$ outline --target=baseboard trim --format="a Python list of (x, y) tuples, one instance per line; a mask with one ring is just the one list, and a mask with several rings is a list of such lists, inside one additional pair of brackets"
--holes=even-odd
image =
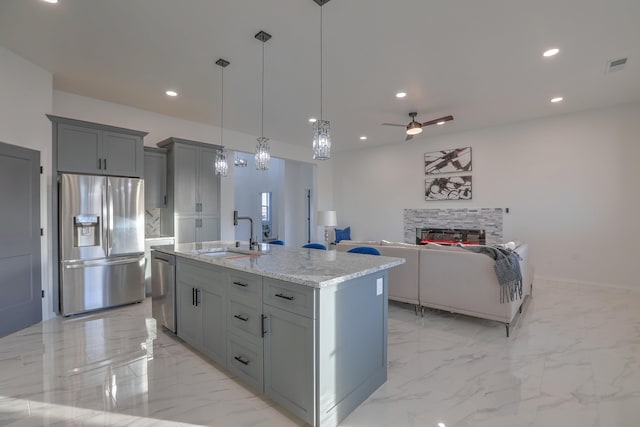
[(570, 284), (572, 285), (587, 286), (610, 289), (615, 289), (631, 291), (636, 292), (640, 292), (640, 287), (630, 285), (596, 282), (583, 281), (570, 279), (539, 276), (535, 275), (534, 278), (534, 287), (537, 282), (541, 282), (552, 283), (555, 285)]

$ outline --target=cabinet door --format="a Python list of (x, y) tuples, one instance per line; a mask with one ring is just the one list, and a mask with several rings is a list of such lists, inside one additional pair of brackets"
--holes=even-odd
[(201, 291), (201, 299), (203, 314), (203, 329), (202, 333), (203, 339), (202, 349), (205, 354), (219, 364), (226, 367), (226, 320), (225, 283), (219, 283), (219, 286), (213, 286), (208, 289)]
[(201, 211), (203, 216), (218, 216), (219, 212), (219, 187), (220, 177), (216, 175), (214, 165), (216, 157), (217, 151), (204, 148), (201, 148), (199, 157), (198, 190), (198, 200), (201, 204)]
[(117, 176), (143, 177), (143, 145), (141, 137), (105, 131), (104, 130), (102, 138), (102, 153), (104, 173)]
[(314, 324), (312, 319), (285, 311), (265, 304), (263, 308), (267, 324), (267, 332), (264, 338), (264, 386), (265, 392), (269, 397), (289, 410), (294, 414), (310, 424), (314, 424), (315, 416), (313, 412), (314, 390), (315, 353), (313, 345), (314, 339)]
[(62, 172), (73, 172), (97, 174), (105, 174), (106, 172), (102, 170), (101, 155), (102, 131), (94, 129), (81, 127), (65, 124), (58, 124), (57, 146), (57, 154), (58, 170)]
[(166, 171), (167, 167), (166, 162), (166, 154), (158, 152), (145, 151), (144, 156), (145, 201), (145, 208), (165, 208), (167, 203), (166, 194)]
[(216, 217), (201, 217), (198, 223), (199, 225), (196, 229), (196, 242), (204, 242), (208, 241), (219, 240), (219, 219)]
[(174, 214), (193, 214), (200, 211), (196, 207), (197, 182), (198, 148), (186, 145), (175, 144), (174, 149)]
[(175, 243), (187, 243), (196, 242), (196, 224), (200, 222), (198, 219), (192, 216), (185, 217), (176, 215), (174, 218), (174, 223)]
[(196, 348), (200, 348), (202, 339), (201, 322), (201, 305), (195, 306), (196, 295), (194, 286), (178, 279), (177, 286), (177, 335), (182, 339)]

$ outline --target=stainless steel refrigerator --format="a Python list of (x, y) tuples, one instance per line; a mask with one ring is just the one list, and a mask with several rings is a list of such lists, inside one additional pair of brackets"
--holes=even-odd
[(60, 265), (60, 307), (63, 315), (75, 314), (140, 301), (145, 298), (144, 268), (144, 183), (142, 179), (133, 178), (62, 174), (59, 177), (59, 243)]

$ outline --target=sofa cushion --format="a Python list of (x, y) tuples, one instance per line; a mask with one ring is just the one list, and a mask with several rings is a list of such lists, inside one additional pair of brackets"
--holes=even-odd
[(335, 242), (338, 243), (343, 240), (351, 240), (350, 231), (350, 226), (345, 227), (347, 228), (341, 229), (336, 228), (335, 231)]

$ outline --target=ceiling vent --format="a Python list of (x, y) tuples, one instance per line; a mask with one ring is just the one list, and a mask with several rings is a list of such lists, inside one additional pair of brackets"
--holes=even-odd
[(627, 62), (628, 58), (624, 57), (625, 58), (621, 58), (608, 61), (607, 72), (611, 72), (618, 71), (622, 70), (625, 66)]

